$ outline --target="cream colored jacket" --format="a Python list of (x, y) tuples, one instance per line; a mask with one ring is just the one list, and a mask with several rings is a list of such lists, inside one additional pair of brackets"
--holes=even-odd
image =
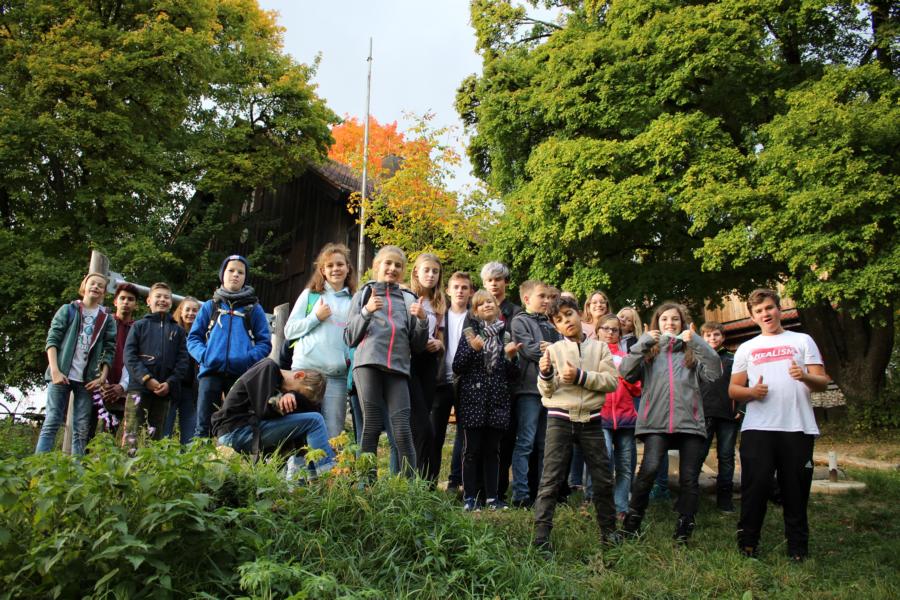
[[(537, 385), (542, 397), (542, 404), (548, 408), (548, 417), (562, 418), (577, 422), (599, 421), (601, 409), (605, 401), (606, 393), (616, 390), (618, 382), (618, 372), (613, 361), (612, 355), (606, 343), (590, 339), (586, 339), (580, 343), (564, 340), (552, 344), (549, 349), (553, 371), (549, 376), (539, 375)], [(574, 383), (566, 384), (561, 381), (560, 373), (567, 361), (578, 369)]]

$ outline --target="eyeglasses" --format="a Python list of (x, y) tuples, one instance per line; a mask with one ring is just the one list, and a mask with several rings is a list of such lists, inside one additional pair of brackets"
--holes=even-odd
[(605, 332), (610, 333), (620, 333), (620, 329), (619, 328), (607, 327), (599, 327), (598, 329)]

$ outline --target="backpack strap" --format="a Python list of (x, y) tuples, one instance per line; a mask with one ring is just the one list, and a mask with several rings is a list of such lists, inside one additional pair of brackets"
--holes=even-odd
[(250, 340), (255, 343), (255, 336), (253, 330), (252, 317), (252, 313), (256, 306), (256, 303), (249, 304), (235, 309), (227, 309), (223, 308), (214, 300), (210, 300), (212, 303), (210, 318), (206, 334), (206, 339), (208, 340), (214, 328), (223, 315), (240, 316)]
[(305, 316), (308, 316), (312, 311), (315, 305), (321, 297), (322, 295), (321, 293), (310, 290), (306, 307)]

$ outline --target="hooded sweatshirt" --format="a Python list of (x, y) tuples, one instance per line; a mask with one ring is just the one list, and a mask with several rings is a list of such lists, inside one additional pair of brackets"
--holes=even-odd
[[(416, 300), (414, 295), (396, 284), (384, 282), (369, 282), (355, 294), (351, 302), (349, 322), (344, 333), (344, 340), (349, 347), (355, 348), (353, 369), (364, 366), (376, 367), (388, 372), (410, 376), (411, 354), (424, 351), (428, 340), (428, 320), (415, 317), (409, 313), (409, 305)], [(369, 313), (365, 306), (373, 292), (384, 299), (383, 307), (374, 313)]]
[(687, 345), (692, 349), (696, 363), (693, 369), (685, 366), (685, 343), (679, 338), (663, 335), (658, 355), (648, 363), (644, 355), (657, 343), (650, 334), (645, 332), (622, 360), (619, 371), (625, 380), (631, 382), (642, 381), (642, 399), (635, 431), (636, 436), (651, 433), (687, 433), (706, 437), (706, 432), (702, 401), (697, 380), (713, 381), (721, 375), (722, 365), (717, 353), (697, 334), (693, 334)]
[[(352, 296), (346, 287), (336, 291), (326, 281), (323, 292), (318, 297), (331, 308), (332, 314), (324, 321), (320, 321), (316, 315), (315, 306), (309, 307), (310, 289), (305, 289), (300, 295), (291, 312), (284, 329), (284, 335), (286, 340), (295, 340), (291, 364), (291, 369), (315, 369), (330, 377), (346, 377), (348, 361), (348, 349), (343, 336), (348, 320)], [(315, 300), (316, 305), (320, 300)]]

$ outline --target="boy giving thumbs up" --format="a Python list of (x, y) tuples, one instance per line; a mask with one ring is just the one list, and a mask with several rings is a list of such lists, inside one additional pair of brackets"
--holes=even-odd
[(584, 337), (577, 305), (568, 296), (555, 299), (547, 314), (564, 339), (546, 347), (539, 362), (539, 376), (537, 384), (542, 403), (548, 410), (543, 473), (535, 505), (536, 530), (534, 544), (542, 548), (548, 548), (558, 488), (567, 478), (573, 445), (579, 443), (593, 480), (594, 490), (593, 495), (602, 543), (616, 543), (616, 513), (613, 498), (613, 483), (600, 415), (607, 393), (617, 389), (618, 373), (607, 344)]

